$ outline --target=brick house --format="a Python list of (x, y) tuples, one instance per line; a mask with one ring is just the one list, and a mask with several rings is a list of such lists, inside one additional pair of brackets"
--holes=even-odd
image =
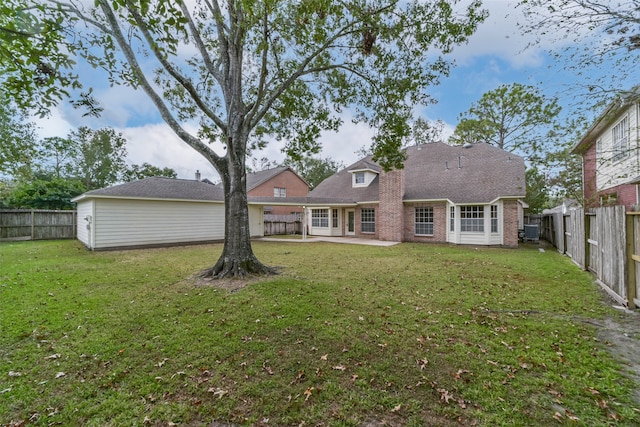
[(250, 197), (273, 197), (275, 201), (283, 202), (270, 205), (264, 205), (264, 212), (268, 214), (281, 215), (295, 214), (301, 215), (302, 211), (302, 207), (294, 204), (286, 205), (286, 198), (299, 197), (307, 196), (309, 190), (309, 186), (306, 181), (290, 168), (283, 166), (247, 174), (247, 195)]
[(328, 178), (311, 191), (305, 201), (308, 234), (313, 235), (338, 236), (352, 236), (392, 241), (429, 242), (445, 242), (464, 244), (518, 246), (518, 231), (522, 226), (523, 206), (521, 202), (525, 195), (525, 168), (523, 158), (485, 143), (451, 146), (440, 142), (408, 147), (404, 169), (385, 172), (368, 156)]
[(586, 208), (610, 205), (623, 205), (629, 207), (640, 204), (640, 132), (639, 128), (640, 120), (640, 98), (637, 87), (630, 95), (620, 98), (608, 106), (574, 148), (571, 153), (582, 155), (583, 192), (584, 204)]

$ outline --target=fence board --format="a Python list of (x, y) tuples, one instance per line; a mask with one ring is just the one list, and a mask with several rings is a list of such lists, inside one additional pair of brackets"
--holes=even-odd
[[(552, 224), (554, 241), (550, 242), (562, 253), (566, 253), (575, 263), (593, 272), (603, 287), (618, 301), (633, 308), (634, 300), (630, 301), (640, 290), (640, 277), (628, 276), (635, 271), (640, 273), (640, 263), (632, 264), (635, 268), (631, 268), (628, 260), (640, 251), (640, 217), (628, 222), (633, 225), (634, 230), (629, 230), (629, 238), (634, 238), (635, 242), (630, 242), (627, 247), (627, 229), (625, 206), (598, 207), (588, 214), (582, 208), (571, 211), (570, 215), (564, 217), (556, 213), (549, 216), (549, 220)], [(634, 254), (626, 253), (634, 250)]]
[(263, 219), (264, 225), (264, 236), (273, 235), (302, 234), (302, 224), (298, 215), (281, 215), (265, 214)]
[(58, 239), (72, 239), (76, 237), (76, 211), (36, 210), (0, 210), (0, 240), (35, 240)]
[(569, 217), (568, 216), (570, 225), (568, 227), (571, 231), (571, 240), (567, 242), (568, 247), (570, 244), (570, 253), (572, 254), (572, 258), (582, 269), (586, 268), (585, 259), (585, 248), (584, 244), (585, 240), (585, 231), (584, 210), (582, 209), (571, 210)]

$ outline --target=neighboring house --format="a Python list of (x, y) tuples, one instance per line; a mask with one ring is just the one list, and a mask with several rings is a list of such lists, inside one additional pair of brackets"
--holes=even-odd
[[(224, 239), (224, 195), (221, 187), (197, 180), (188, 180), (158, 177), (152, 177), (132, 182), (87, 192), (73, 199), (77, 204), (78, 221), (77, 238), (90, 249), (94, 250), (133, 247), (160, 246), (178, 244), (220, 241)], [(251, 236), (263, 236), (263, 214), (261, 205), (250, 205), (249, 210), (250, 230)]]
[[(286, 203), (286, 198), (299, 197), (307, 196), (309, 189), (308, 183), (290, 168), (285, 166), (247, 174), (247, 195), (250, 197), (272, 197), (278, 201)], [(298, 205), (265, 205), (264, 210), (265, 214), (284, 215), (292, 214), (301, 215), (302, 211), (302, 207)]]
[(635, 94), (621, 98), (609, 105), (579, 142), (573, 149), (571, 153), (581, 155), (583, 160), (583, 194), (585, 208), (610, 205), (623, 205), (628, 208), (633, 205), (640, 204), (639, 188), (640, 180), (640, 96), (635, 88)]
[(386, 172), (368, 156), (323, 181), (311, 192), (306, 200), (309, 235), (352, 236), (394, 241), (429, 242), (446, 242), (462, 244), (518, 246), (518, 229), (523, 227), (523, 205), (521, 201), (525, 195), (525, 165), (521, 157), (484, 143), (453, 146), (438, 142), (409, 147), (404, 169)]

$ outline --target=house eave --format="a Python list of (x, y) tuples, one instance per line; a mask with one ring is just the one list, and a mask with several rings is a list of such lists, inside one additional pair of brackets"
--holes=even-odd
[(70, 200), (75, 203), (85, 200), (97, 199), (108, 200), (128, 200), (151, 201), (176, 202), (210, 203), (224, 204), (224, 200), (211, 200), (193, 199), (173, 198), (151, 197), (129, 196), (103, 195), (81, 195)]
[(598, 135), (618, 117), (618, 113), (624, 110), (630, 106), (638, 103), (639, 96), (638, 93), (640, 86), (632, 88), (625, 98), (619, 98), (609, 104), (603, 113), (599, 115), (591, 127), (587, 131), (577, 144), (571, 149), (571, 154), (582, 154), (597, 140), (596, 136)]

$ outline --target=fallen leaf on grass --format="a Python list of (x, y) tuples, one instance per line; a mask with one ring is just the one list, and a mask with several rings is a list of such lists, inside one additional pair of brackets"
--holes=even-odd
[(324, 361), (328, 360), (328, 354), (324, 354), (326, 355), (322, 355), (320, 359)]
[(454, 379), (458, 380), (461, 379), (462, 375), (466, 373), (468, 373), (471, 371), (464, 369), (459, 369), (454, 376)]
[(11, 377), (19, 377), (23, 374), (21, 372), (9, 371), (8, 376)]
[(440, 393), (440, 400), (446, 404), (448, 404), (450, 400), (454, 399), (454, 397), (449, 391), (445, 389), (440, 388), (436, 390)]
[(62, 372), (58, 372), (55, 377), (56, 378), (60, 378), (66, 376), (66, 373)]
[(342, 365), (335, 365), (337, 366), (333, 366), (332, 369), (341, 371), (345, 371), (346, 369), (346, 367)]
[(417, 365), (420, 367), (420, 370), (424, 370), (427, 364), (428, 364), (428, 360), (426, 358), (422, 358), (424, 359), (416, 360)]
[(313, 389), (314, 391), (315, 389), (314, 387), (310, 387), (306, 389), (304, 393), (305, 397), (305, 403), (311, 397)]
[(59, 354), (52, 354), (52, 355), (44, 357), (45, 360), (52, 360), (60, 358), (62, 356)]
[(296, 384), (297, 383), (304, 379), (306, 375), (304, 370), (300, 370), (296, 376), (296, 378), (295, 379), (291, 381), (290, 385)]
[(213, 393), (213, 395), (219, 398), (219, 399), (223, 397), (224, 395), (228, 394), (228, 390), (224, 390), (218, 387), (212, 387), (208, 389), (208, 392)]
[(399, 404), (390, 410), (392, 411), (390, 412), (394, 413), (399, 412), (401, 408), (401, 406), (403, 405)]

